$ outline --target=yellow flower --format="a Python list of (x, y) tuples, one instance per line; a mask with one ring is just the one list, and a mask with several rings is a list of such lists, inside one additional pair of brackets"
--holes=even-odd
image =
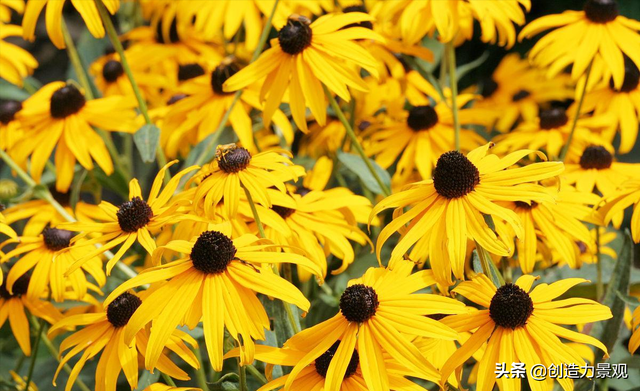
[(21, 137), (23, 133), (21, 124), (19, 120), (17, 120), (16, 115), (22, 108), (22, 102), (15, 100), (0, 100), (0, 150), (5, 151), (10, 150)]
[(193, 200), (194, 209), (197, 215), (207, 217), (212, 220), (216, 220), (216, 207), (224, 198), (224, 208), (228, 218), (232, 218), (236, 215), (241, 195), (245, 188), (251, 195), (253, 201), (266, 207), (271, 207), (272, 203), (267, 189), (273, 186), (282, 192), (287, 191), (284, 182), (297, 179), (304, 174), (304, 169), (300, 166), (293, 165), (290, 160), (290, 153), (283, 150), (274, 150), (262, 152), (253, 156), (244, 148), (231, 144), (217, 147), (216, 158), (196, 175), (193, 180), (201, 180), (197, 187)]
[(532, 120), (521, 123), (517, 128), (510, 132), (496, 137), (492, 140), (497, 143), (494, 153), (499, 155), (526, 148), (536, 150), (543, 150), (552, 159), (557, 159), (573, 130), (573, 137), (565, 161), (574, 162), (580, 159), (580, 154), (589, 146), (594, 144), (607, 146), (608, 149), (613, 149), (609, 142), (596, 133), (597, 131), (609, 126), (612, 122), (610, 116), (583, 116), (579, 118), (574, 129), (573, 128), (573, 120), (568, 119), (574, 117), (575, 111), (570, 109), (568, 114), (563, 108), (557, 107), (544, 110), (540, 110), (538, 116)]
[(113, 172), (113, 163), (104, 142), (92, 128), (92, 125), (107, 131), (135, 132), (137, 128), (134, 121), (136, 102), (133, 98), (113, 97), (86, 101), (83, 93), (72, 84), (61, 82), (53, 82), (46, 85), (24, 102), (22, 109), (17, 115), (23, 127), (24, 135), (10, 151), (16, 162), (25, 166), (27, 158), (31, 155), (30, 174), (35, 181), (39, 182), (46, 163), (55, 148), (56, 184), (56, 189), (61, 192), (66, 192), (70, 187), (74, 174), (76, 159), (86, 170), (92, 170), (94, 160), (108, 176)]
[(74, 235), (72, 232), (61, 229), (47, 227), (36, 237), (23, 236), (5, 243), (19, 242), (18, 247), (4, 255), (0, 261), (5, 261), (15, 256), (21, 256), (19, 260), (15, 263), (7, 277), (7, 289), (11, 294), (14, 283), (29, 271), (33, 269), (27, 295), (27, 299), (34, 300), (45, 296), (45, 292), (49, 291), (53, 300), (61, 302), (70, 297), (67, 291), (67, 286), (71, 287), (75, 295), (74, 299), (81, 300), (86, 294), (88, 289), (99, 292), (99, 289), (86, 279), (85, 273), (89, 273), (100, 287), (105, 284), (106, 278), (102, 269), (102, 260), (95, 255), (82, 265), (82, 270), (77, 269), (72, 273), (65, 274), (75, 259), (80, 258), (94, 250), (94, 246), (86, 245), (86, 240), (79, 240), (71, 244), (71, 240)]
[[(295, 363), (294, 368), (284, 382), (284, 390), (291, 390), (294, 382), (314, 370), (312, 363), (330, 361), (325, 364), (328, 368), (324, 381), (324, 390), (338, 390), (345, 386), (344, 379), (353, 359), (356, 349), (366, 389), (375, 390), (389, 390), (396, 365), (389, 365), (382, 357), (389, 356), (412, 376), (438, 382), (441, 374), (421, 354), (411, 341), (416, 336), (422, 336), (453, 340), (458, 334), (441, 323), (426, 316), (433, 314), (457, 314), (464, 310), (464, 305), (456, 300), (438, 295), (416, 292), (436, 283), (430, 270), (425, 270), (410, 274), (414, 264), (404, 260), (392, 269), (378, 268), (369, 268), (361, 278), (350, 281), (340, 300), (340, 312), (332, 318), (296, 334), (283, 345), (285, 349), (301, 350), (306, 353)], [(337, 346), (332, 358), (324, 353), (333, 348), (337, 341)]]
[(531, 67), (529, 61), (520, 58), (520, 55), (514, 53), (507, 55), (503, 58), (491, 77), (481, 81), (481, 93), (483, 98), (475, 103), (473, 107), (493, 110), (499, 114), (494, 125), (495, 129), (503, 133), (509, 131), (520, 118), (526, 122), (534, 121), (538, 116), (540, 106), (552, 101), (562, 101), (573, 98), (574, 92), (571, 86), (571, 78), (567, 75), (560, 75), (548, 79), (541, 70)]
[[(178, 90), (187, 96), (179, 101), (172, 105), (166, 116), (166, 124), (163, 130), (168, 134), (164, 148), (169, 156), (176, 156), (185, 144), (190, 145), (196, 145), (214, 132), (231, 105), (235, 101), (234, 94), (225, 92), (221, 89), (224, 82), (241, 70), (237, 62), (232, 56), (221, 61), (212, 72), (202, 73), (202, 75), (186, 82)], [(231, 112), (229, 118), (229, 122), (239, 139), (241, 144), (251, 152), (258, 151), (254, 142), (254, 135), (250, 113), (251, 109), (262, 109), (257, 90), (246, 90)], [(289, 121), (285, 114), (277, 108), (273, 118), (275, 124), (280, 128), (289, 144), (293, 141), (293, 130)]]
[[(80, 359), (76, 362), (66, 384), (65, 391), (70, 391), (78, 376), (87, 361), (102, 352), (96, 368), (95, 379), (95, 391), (115, 391), (119, 374), (122, 370), (132, 390), (138, 386), (138, 357), (145, 357), (145, 352), (150, 340), (150, 333), (148, 329), (139, 330), (125, 343), (125, 330), (133, 314), (137, 312), (143, 302), (140, 297), (130, 293), (123, 293), (115, 298), (99, 312), (68, 316), (54, 324), (49, 331), (50, 335), (64, 328), (86, 326), (81, 330), (76, 332), (61, 343), (60, 351), (69, 350), (62, 358), (54, 376), (53, 383), (56, 387), (56, 379), (61, 369), (72, 358), (82, 352)], [(197, 350), (197, 341), (186, 333), (179, 330), (173, 330), (166, 336), (171, 342), (166, 347), (194, 368), (199, 368), (198, 360), (186, 344), (187, 343)], [(188, 374), (181, 369), (163, 352), (159, 352), (156, 368), (163, 373), (180, 380), (190, 380)], [(145, 303), (150, 295), (143, 296)]]
[[(192, 330), (202, 319), (207, 350), (214, 370), (221, 371), (223, 363), (223, 343), (225, 326), (230, 335), (242, 346), (242, 364), (251, 364), (255, 350), (254, 339), (265, 339), (264, 329), (270, 329), (269, 319), (255, 293), (260, 293), (296, 305), (304, 311), (309, 309), (310, 303), (295, 286), (274, 273), (269, 264), (293, 263), (303, 266), (313, 274), (320, 275), (320, 269), (309, 260), (298, 254), (269, 251), (280, 247), (249, 234), (232, 240), (223, 232), (210, 230), (189, 241), (176, 240), (158, 248), (154, 255), (157, 263), (165, 249), (185, 254), (184, 258), (146, 270), (134, 278), (122, 284), (110, 294), (104, 303), (109, 303), (116, 297), (130, 289), (145, 284), (169, 280), (150, 295), (131, 319), (124, 334), (124, 342), (129, 343), (134, 335), (148, 323), (152, 321), (152, 329), (145, 357), (146, 368), (150, 369), (154, 367), (170, 335), (179, 324), (186, 325)], [(223, 227), (223, 231), (228, 231), (227, 227)]]
[(619, 15), (617, 0), (586, 0), (583, 11), (566, 11), (561, 14), (543, 16), (529, 23), (519, 34), (519, 39), (529, 38), (549, 29), (558, 28), (538, 41), (529, 54), (529, 58), (538, 66), (549, 69), (548, 75), (552, 76), (556, 75), (572, 64), (571, 76), (575, 81), (585, 74), (586, 70), (595, 58), (600, 58), (614, 79), (614, 86), (617, 90), (622, 87), (625, 75), (625, 70), (623, 54), (627, 55), (636, 65), (640, 67), (640, 36), (637, 32), (640, 28), (640, 22)]
[(629, 352), (633, 355), (640, 345), (640, 306), (633, 311), (632, 329), (633, 333), (629, 341)]
[(106, 214), (107, 219), (101, 222), (85, 222), (81, 221), (59, 225), (61, 228), (73, 231), (82, 231), (73, 241), (86, 237), (92, 237), (84, 244), (103, 244), (92, 251), (76, 259), (67, 273), (71, 273), (91, 258), (120, 245), (120, 249), (107, 263), (106, 269), (108, 276), (114, 266), (132, 246), (137, 241), (151, 255), (157, 246), (150, 233), (164, 226), (173, 224), (184, 219), (198, 219), (184, 214), (177, 210), (185, 203), (172, 202), (172, 198), (181, 178), (188, 173), (199, 168), (195, 165), (183, 170), (174, 176), (161, 191), (163, 180), (169, 167), (178, 161), (173, 161), (162, 168), (158, 173), (154, 181), (147, 200), (142, 199), (141, 189), (136, 178), (129, 182), (129, 199), (118, 207), (106, 201), (101, 202), (99, 206)]
[[(484, 342), (489, 342), (480, 362), (476, 390), (481, 391), (493, 390), (496, 381), (501, 389), (516, 389), (522, 379), (500, 377), (496, 379), (495, 369), (497, 363), (523, 362), (528, 370), (538, 363), (548, 367), (552, 364), (571, 363), (585, 366), (585, 361), (577, 351), (560, 340), (560, 338), (597, 347), (607, 355), (607, 348), (597, 339), (559, 326), (593, 322), (612, 318), (611, 309), (590, 299), (572, 298), (553, 301), (572, 287), (587, 280), (576, 278), (565, 279), (549, 284), (539, 284), (531, 291), (531, 287), (537, 277), (523, 275), (514, 284), (510, 283), (496, 288), (485, 275), (479, 275), (472, 280), (463, 282), (452, 290), (485, 309), (446, 317), (441, 321), (459, 332), (470, 331), (474, 334), (450, 357), (442, 369), (442, 386), (453, 371), (461, 366)], [(541, 391), (553, 388), (553, 378), (547, 377), (542, 381), (528, 377), (528, 383), (532, 390)], [(568, 378), (557, 379), (564, 389), (572, 389), (572, 380)]]
[[(467, 240), (474, 240), (490, 253), (506, 256), (510, 253), (510, 239), (496, 234), (487, 224), (483, 215), (490, 215), (495, 219), (505, 221), (515, 232), (517, 237), (522, 238), (524, 234), (522, 223), (514, 212), (496, 204), (497, 201), (514, 201), (529, 202), (554, 201), (546, 189), (533, 182), (559, 175), (564, 169), (562, 162), (548, 162), (534, 163), (524, 167), (510, 168), (521, 159), (536, 151), (524, 150), (512, 153), (503, 158), (487, 153), (494, 144), (490, 143), (470, 152), (467, 156), (455, 151), (447, 152), (440, 156), (433, 173), (433, 178), (409, 185), (405, 190), (387, 197), (374, 207), (372, 216), (388, 208), (394, 208), (394, 220), (382, 230), (377, 240), (376, 251), (379, 259), (383, 245), (395, 231), (402, 230), (401, 239), (391, 253), (390, 266), (402, 260), (404, 255), (416, 242), (421, 241), (408, 256), (412, 259), (424, 259), (428, 257), (435, 276), (439, 284), (452, 285), (451, 272), (458, 279), (464, 279), (464, 268), (466, 256)], [(412, 206), (405, 214), (402, 210), (408, 206)]]
[(608, 224), (613, 220), (617, 229), (622, 221), (615, 218), (621, 214), (627, 207), (634, 205), (631, 221), (631, 227), (632, 237), (635, 243), (640, 243), (640, 180), (635, 179), (633, 180), (628, 180), (621, 185), (614, 193), (605, 198), (605, 203), (598, 211), (604, 218), (605, 223)]
[[(355, 254), (349, 239), (364, 246), (370, 243), (368, 236), (358, 228), (358, 223), (365, 223), (371, 210), (371, 203), (367, 198), (353, 194), (348, 188), (338, 187), (324, 190), (332, 172), (332, 161), (325, 157), (317, 161), (313, 171), (305, 179), (302, 186), (285, 195), (275, 190), (269, 191), (274, 203), (271, 210), (258, 206), (267, 237), (276, 243), (286, 243), (294, 248), (304, 248), (310, 259), (321, 268), (324, 277), (327, 271), (327, 256), (331, 254), (342, 262), (338, 269), (332, 270), (332, 274), (340, 274), (355, 261)], [(253, 218), (248, 203), (243, 202), (239, 210), (242, 215)], [(299, 269), (298, 275), (301, 281), (307, 281), (311, 275), (303, 269)]]
[[(64, 49), (66, 45), (62, 34), (63, 10), (66, 0), (28, 0), (27, 2), (23, 20), (24, 38), (31, 41), (35, 39), (35, 30), (38, 19), (44, 7), (46, 6), (46, 28), (49, 36), (53, 44), (59, 49)], [(101, 38), (105, 36), (105, 31), (98, 10), (94, 1), (77, 1), (70, 1), (85, 22), (90, 33), (96, 38)], [(120, 6), (120, 0), (101, 0), (108, 12), (114, 15)]]
[(613, 80), (607, 78), (604, 80), (610, 80), (607, 84), (587, 93), (584, 99), (583, 107), (583, 111), (588, 112), (593, 111), (595, 115), (599, 115), (608, 114), (613, 116), (615, 120), (607, 133), (612, 140), (616, 130), (620, 130), (621, 141), (619, 151), (621, 153), (629, 153), (635, 144), (637, 139), (640, 111), (640, 72), (637, 67), (629, 58), (625, 56), (624, 68), (625, 70), (624, 80), (622, 84), (619, 88), (615, 88), (613, 84)]
[(8, 319), (13, 334), (21, 349), (26, 356), (31, 356), (30, 329), (29, 322), (25, 313), (25, 309), (29, 311), (33, 316), (43, 319), (52, 324), (62, 318), (62, 314), (51, 303), (40, 298), (33, 299), (29, 299), (26, 294), (30, 283), (30, 275), (26, 274), (13, 283), (13, 293), (9, 293), (6, 286), (6, 282), (0, 285), (0, 329)]
[(19, 14), (23, 14), (25, 5), (23, 0), (2, 0), (0, 3), (0, 22), (4, 23), (8, 23), (11, 19), (11, 14), (12, 10)]
[(351, 97), (347, 87), (362, 91), (367, 91), (367, 86), (353, 67), (344, 64), (360, 66), (377, 78), (377, 61), (364, 49), (353, 41), (357, 39), (384, 40), (381, 36), (371, 30), (361, 27), (344, 27), (354, 23), (373, 20), (369, 15), (357, 12), (338, 15), (329, 14), (322, 16), (312, 23), (307, 18), (296, 15), (290, 16), (286, 25), (278, 32), (278, 38), (271, 41), (271, 48), (264, 52), (257, 60), (228, 79), (223, 86), (224, 91), (236, 91), (261, 80), (260, 100), (266, 100), (263, 111), (265, 127), (269, 125), (274, 113), (282, 101), (286, 91), (288, 91), (289, 103), (294, 121), (301, 130), (307, 131), (305, 110), (308, 106), (317, 122), (323, 126), (326, 122), (326, 106), (322, 84), (345, 101), (350, 101)]
[(32, 74), (34, 69), (38, 67), (38, 62), (29, 52), (18, 46), (3, 40), (7, 37), (22, 35), (22, 27), (13, 25), (6, 25), (0, 21), (0, 63), (2, 63), (2, 67), (0, 67), (0, 78), (4, 79), (13, 84), (22, 87), (24, 78)]

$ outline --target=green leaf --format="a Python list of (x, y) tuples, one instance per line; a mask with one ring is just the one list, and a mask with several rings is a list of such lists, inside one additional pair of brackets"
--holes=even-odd
[(416, 61), (420, 64), (421, 68), (430, 73), (432, 73), (440, 63), (443, 56), (444, 52), (445, 45), (441, 42), (434, 38), (429, 37), (425, 37), (422, 41), (422, 46), (432, 51), (434, 58), (432, 62), (426, 61), (416, 57)]
[(157, 382), (160, 377), (160, 372), (159, 370), (155, 370), (153, 374), (148, 371), (145, 370), (140, 378), (138, 382), (138, 387), (134, 390), (137, 391), (141, 391), (148, 387), (150, 385)]
[(154, 161), (160, 138), (160, 129), (156, 126), (152, 124), (146, 124), (139, 129), (134, 135), (133, 138), (136, 146), (140, 153), (143, 162), (150, 163)]
[(456, 71), (458, 80), (462, 79), (466, 75), (471, 71), (477, 68), (485, 62), (489, 57), (489, 52), (484, 52), (480, 57), (475, 60), (465, 64), (458, 67)]
[(30, 96), (29, 93), (10, 83), (4, 80), (0, 80), (0, 99), (13, 100), (22, 101), (26, 99)]
[[(338, 160), (349, 170), (356, 174), (360, 178), (367, 189), (377, 194), (383, 194), (382, 190), (374, 177), (369, 170), (366, 164), (359, 155), (338, 151)], [(377, 174), (385, 185), (390, 188), (391, 179), (389, 173), (378, 165), (375, 161), (369, 159)]]

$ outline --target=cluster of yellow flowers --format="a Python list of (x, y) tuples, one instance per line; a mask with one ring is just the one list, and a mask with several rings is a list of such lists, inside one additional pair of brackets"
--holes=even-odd
[[(631, 355), (640, 347), (640, 308), (629, 294), (632, 243), (640, 243), (640, 163), (619, 163), (617, 156), (637, 153), (640, 106), (640, 22), (622, 15), (615, 0), (586, 0), (581, 9), (527, 21), (531, 0), (0, 0), (0, 202), (0, 327), (7, 323), (12, 333), (0, 336), (1, 380), (21, 389), (48, 389), (52, 385), (33, 380), (48, 375), (54, 386), (61, 370), (68, 372), (65, 389), (116, 391), (121, 372), (132, 390), (176, 390), (415, 391), (431, 389), (521, 390), (574, 390), (574, 379), (564, 376), (497, 376), (498, 364), (575, 365), (584, 384), (595, 381), (592, 367), (608, 358), (616, 340), (625, 342)], [(12, 36), (34, 41), (41, 13), (51, 43), (68, 54), (76, 79), (41, 85), (32, 75), (39, 62)], [(471, 40), (508, 49), (550, 29), (523, 57), (515, 52), (505, 55), (493, 73), (462, 89), (463, 74), (473, 75), (478, 64), (456, 64), (456, 50)], [(78, 12), (89, 32), (82, 37), (106, 52), (93, 60), (79, 50), (62, 16)], [(45, 344), (59, 364), (55, 374), (34, 374), (39, 346)], [(581, 291), (572, 288), (585, 282), (590, 266), (597, 281)], [(601, 269), (614, 263), (606, 293)], [(30, 357), (28, 370), (22, 371), (23, 357)]]

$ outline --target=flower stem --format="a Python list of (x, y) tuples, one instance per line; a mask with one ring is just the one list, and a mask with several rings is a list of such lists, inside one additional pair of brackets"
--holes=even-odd
[(160, 372), (161, 376), (167, 385), (171, 386), (172, 387), (177, 387), (175, 383), (172, 378), (163, 372)]
[(451, 106), (453, 117), (455, 137), (455, 147), (456, 151), (460, 151), (460, 125), (459, 121), (457, 100), (458, 92), (458, 84), (456, 72), (456, 61), (455, 48), (453, 42), (447, 42), (445, 48), (447, 56), (447, 64), (450, 82), (452, 103)]
[(597, 270), (596, 293), (596, 301), (600, 301), (602, 299), (604, 290), (603, 284), (602, 273), (601, 252), (601, 248), (600, 227), (596, 227), (596, 266)]
[[(60, 360), (60, 355), (58, 351), (50, 340), (45, 335), (41, 340), (45, 345), (51, 356), (59, 362)], [(83, 391), (90, 391), (89, 387), (88, 387), (79, 376), (74, 383)], [(36, 327), (37, 323), (31, 314), (27, 314), (32, 327)], [(72, 371), (72, 368), (68, 364), (64, 364), (63, 368), (69, 375)], [(44, 329), (43, 332), (44, 335)]]
[[(243, 93), (243, 90), (237, 90), (231, 103), (214, 132), (214, 136), (210, 140), (195, 161), (193, 164), (201, 166), (210, 152), (215, 146), (228, 120), (233, 109)], [(270, 16), (265, 24), (260, 37), (259, 43), (254, 52), (250, 63), (253, 63), (260, 55), (267, 41), (275, 12), (279, 3), (279, 0), (275, 0)]]
[(243, 188), (251, 209), (254, 219), (256, 222), (258, 229), (260, 237), (264, 239), (266, 236), (261, 220), (254, 202), (252, 197), (249, 191), (245, 186), (241, 184), (242, 188)]
[(30, 187), (35, 187), (36, 185), (35, 181), (9, 156), (6, 152), (0, 149), (0, 156), (11, 169), (16, 172), (21, 179)]
[(31, 382), (39, 348), (40, 342), (44, 328), (45, 324), (45, 320), (41, 318), (38, 325), (37, 332), (35, 340), (33, 347), (33, 351), (31, 353), (31, 358), (27, 376), (26, 379), (26, 389), (29, 389)]
[(323, 85), (325, 94), (329, 100), (331, 106), (346, 130), (347, 134), (351, 140), (353, 146), (361, 157), (385, 196), (389, 196), (391, 193), (389, 189), (380, 177), (374, 168), (370, 160), (366, 155), (349, 122), (346, 118), (343, 112), (333, 96), (326, 86)]
[(247, 384), (246, 374), (246, 370), (245, 366), (241, 365), (240, 360), (240, 358), (238, 358), (238, 364), (239, 384), (239, 390), (242, 391), (248, 391)]
[(252, 375), (263, 385), (267, 383), (268, 382), (265, 376), (260, 373), (257, 368), (251, 364), (245, 366), (248, 372)]
[(202, 355), (199, 347), (195, 347), (193, 351), (200, 366), (196, 371), (196, 377), (199, 387), (203, 390), (207, 390), (208, 388), (206, 375), (205, 368), (204, 368)]
[[(149, 115), (147, 105), (145, 100), (134, 77), (133, 73), (127, 59), (122, 45), (118, 37), (117, 33), (106, 8), (101, 0), (94, 0), (107, 33), (114, 48), (118, 54), (123, 68), (129, 80), (138, 103), (139, 109), (144, 118), (147, 125), (151, 125), (153, 124)], [(167, 163), (167, 159), (159, 144), (156, 153), (156, 158), (160, 167), (164, 167)], [(169, 172), (167, 171), (164, 179), (166, 184), (170, 180)]]
[(586, 93), (593, 63), (593, 60), (589, 65), (586, 71), (586, 75), (584, 85), (578, 101), (577, 109), (575, 115), (573, 119), (571, 129), (567, 141), (563, 147), (559, 156), (559, 160), (565, 162), (574, 134), (581, 111)]

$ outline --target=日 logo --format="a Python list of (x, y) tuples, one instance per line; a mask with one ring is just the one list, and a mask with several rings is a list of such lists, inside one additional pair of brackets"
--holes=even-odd
[(541, 381), (547, 378), (558, 379), (562, 379), (566, 378), (573, 379), (578, 379), (611, 378), (624, 379), (628, 378), (627, 364), (598, 363), (595, 367), (591, 365), (582, 365), (562, 363), (558, 365), (554, 364), (547, 366), (543, 364), (535, 364), (527, 370), (526, 363), (512, 362), (510, 369), (507, 369), (507, 363), (496, 363), (495, 373), (497, 378), (522, 378), (529, 377), (532, 379)]

